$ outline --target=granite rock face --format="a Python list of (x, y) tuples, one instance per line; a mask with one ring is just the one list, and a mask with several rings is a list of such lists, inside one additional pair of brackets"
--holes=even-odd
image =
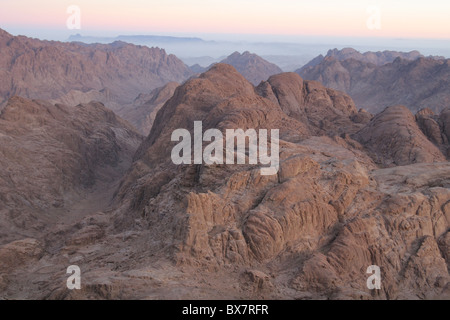
[[(428, 121), (420, 114), (417, 116), (420, 120), (424, 133), (416, 122), (414, 115), (405, 106), (389, 107), (374, 117), (371, 122), (355, 135), (357, 140), (368, 148), (372, 152), (376, 162), (385, 165), (405, 165), (413, 163), (441, 162), (446, 161), (446, 157), (439, 149), (439, 143), (442, 144), (437, 135), (436, 129), (440, 132), (439, 125), (435, 128), (432, 121)], [(427, 134), (432, 139), (427, 139)]]

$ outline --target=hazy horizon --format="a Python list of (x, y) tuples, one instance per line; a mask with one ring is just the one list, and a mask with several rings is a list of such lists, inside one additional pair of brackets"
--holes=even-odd
[[(115, 38), (120, 36), (141, 35), (149, 35), (183, 37), (196, 37), (211, 43), (193, 46), (189, 44), (169, 43), (134, 43), (150, 46), (155, 46), (165, 49), (168, 53), (176, 55), (190, 65), (199, 62), (194, 60), (191, 62), (190, 58), (209, 56), (217, 60), (236, 51), (242, 52), (247, 51), (266, 57), (270, 61), (277, 64), (278, 60), (268, 58), (272, 56), (301, 57), (296, 64), (300, 66), (319, 54), (325, 55), (329, 49), (351, 47), (361, 52), (372, 51), (383, 51), (387, 50), (407, 52), (415, 50), (426, 56), (432, 55), (450, 58), (450, 51), (449, 40), (437, 39), (423, 39), (372, 37), (307, 36), (280, 35), (228, 34), (200, 33), (176, 32), (122, 31), (114, 30), (110, 31), (94, 30), (72, 30), (66, 29), (60, 30), (42, 29), (36, 28), (31, 30), (24, 28), (7, 28), (0, 24), (0, 28), (14, 35), (22, 35), (43, 40), (68, 41), (69, 37), (79, 34), (83, 37), (96, 37)], [(208, 64), (206, 59), (201, 65), (205, 66)], [(293, 71), (286, 68), (280, 65), (284, 70)], [(286, 65), (291, 65), (290, 61), (286, 61)]]

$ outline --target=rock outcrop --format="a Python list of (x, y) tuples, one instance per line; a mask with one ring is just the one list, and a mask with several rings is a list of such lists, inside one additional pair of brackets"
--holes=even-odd
[(416, 115), (416, 120), (423, 133), (427, 136), (429, 140), (439, 147), (442, 153), (448, 158), (450, 158), (450, 147), (449, 143), (450, 135), (450, 108), (444, 109), (439, 115), (435, 115), (430, 109), (426, 108), (419, 111)]
[(256, 89), (259, 94), (279, 105), (284, 112), (289, 116), (301, 122), (308, 127), (310, 134), (319, 135), (327, 134), (332, 136), (347, 133), (352, 133), (358, 130), (364, 123), (368, 122), (369, 118), (356, 121), (359, 113), (350, 97), (344, 93), (324, 87), (320, 83), (313, 81), (305, 81), (295, 73), (283, 73), (269, 78), (267, 82), (262, 82)]
[[(373, 118), (371, 122), (355, 135), (355, 138), (362, 144), (366, 146), (373, 155), (375, 162), (387, 166), (400, 166), (415, 163), (443, 162), (447, 159), (433, 142), (439, 144), (440, 141), (430, 141), (420, 129), (413, 114), (405, 106), (395, 106), (387, 108)], [(433, 133), (434, 127), (422, 117), (422, 127), (429, 129), (424, 132), (433, 139), (438, 139)], [(426, 122), (429, 126), (423, 127)]]

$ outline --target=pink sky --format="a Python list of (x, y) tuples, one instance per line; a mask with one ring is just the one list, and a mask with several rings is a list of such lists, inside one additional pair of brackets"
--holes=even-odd
[[(450, 1), (432, 0), (426, 1), (380, 0), (376, 1), (352, 0), (343, 1), (327, 0), (306, 1), (286, 0), (194, 0), (187, 1), (177, 0), (144, 0), (112, 1), (100, 0), (96, 1), (78, 0), (73, 1), (59, 0), (44, 0), (38, 1), (24, 0), (0, 1), (0, 27), (39, 27), (66, 28), (66, 21), (69, 15), (66, 10), (69, 5), (78, 5), (81, 11), (81, 28), (87, 33), (91, 30), (113, 30), (134, 31), (143, 33), (158, 32), (224, 33), (310, 35), (361, 36), (390, 37), (450, 38)], [(379, 11), (379, 23), (380, 29), (368, 27), (368, 22), (371, 17), (370, 5)]]

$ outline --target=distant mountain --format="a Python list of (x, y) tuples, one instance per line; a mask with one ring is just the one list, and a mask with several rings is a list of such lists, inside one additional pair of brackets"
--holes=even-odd
[[(393, 51), (388, 51), (368, 52), (362, 53), (352, 48), (346, 48), (339, 50), (335, 48), (327, 52), (326, 56), (320, 55), (316, 57), (299, 69), (300, 71), (304, 69), (309, 67), (313, 67), (319, 64), (326, 58), (330, 57), (334, 58), (339, 61), (350, 59), (354, 59), (360, 61), (371, 63), (380, 66), (392, 62), (399, 57), (406, 60), (415, 60), (419, 58), (424, 57), (419, 51), (403, 52)], [(445, 59), (444, 57), (436, 56), (430, 56), (427, 58), (438, 59)]]
[(193, 64), (195, 65), (190, 66), (191, 71), (197, 74), (205, 72), (209, 67), (203, 67), (198, 64)]
[(285, 72), (293, 72), (303, 66), (311, 60), (315, 55), (304, 53), (306, 54), (286, 55), (261, 55), (262, 58), (270, 62), (275, 64), (281, 68)]
[(80, 33), (75, 35), (71, 35), (68, 39), (69, 42), (97, 43), (111, 43), (117, 41), (122, 41), (130, 43), (138, 44), (161, 43), (204, 43), (208, 41), (206, 41), (196, 37), (180, 37), (168, 36), (146, 35), (120, 35), (116, 37), (104, 37), (86, 36), (82, 36)]
[(388, 106), (397, 105), (404, 105), (414, 112), (426, 107), (438, 113), (450, 105), (450, 60), (421, 57), (412, 61), (398, 57), (393, 62), (378, 66), (372, 63), (359, 60), (352, 58), (341, 61), (333, 57), (325, 57), (321, 62), (314, 66), (304, 67), (296, 72), (306, 79), (318, 81), (331, 88), (344, 91), (352, 97), (358, 107), (362, 107), (372, 113), (378, 113)]
[(257, 55), (246, 51), (243, 53), (235, 52), (229, 56), (225, 59), (220, 62), (231, 65), (249, 81), (255, 85), (258, 85), (261, 81), (265, 81), (271, 76), (277, 74), (282, 73), (282, 70), (275, 64), (271, 63)]
[[(255, 85), (257, 85), (262, 81), (267, 80), (270, 76), (284, 72), (276, 65), (271, 63), (257, 55), (246, 51), (243, 53), (235, 52), (230, 55), (224, 59), (219, 62), (231, 65), (250, 82)], [(201, 73), (206, 71), (212, 67), (216, 63), (212, 63), (209, 67), (203, 67), (197, 64), (190, 67), (191, 71), (197, 73)]]
[(148, 135), (155, 119), (157, 113), (167, 100), (172, 97), (176, 88), (181, 84), (174, 82), (170, 82), (162, 87), (154, 89), (153, 91), (147, 94), (140, 94), (134, 101), (132, 106), (125, 106), (123, 111), (119, 110), (119, 113), (123, 113), (127, 115), (127, 119), (139, 130), (146, 136)]
[(190, 66), (198, 65), (203, 68), (205, 68), (211, 65), (220, 61), (225, 58), (226, 58), (226, 56), (218, 57), (220, 58), (215, 58), (208, 56), (202, 56), (200, 57), (180, 57), (181, 60), (186, 64)]
[(94, 44), (68, 43), (49, 41), (42, 41), (21, 36), (13, 36), (0, 29), (0, 105), (4, 105), (8, 99), (14, 95), (19, 95), (27, 98), (51, 100), (75, 104), (82, 102), (88, 102), (92, 98), (99, 100), (109, 107), (117, 111), (118, 106), (130, 103), (141, 93), (150, 91), (171, 81), (182, 82), (193, 74), (187, 66), (174, 55), (168, 55), (163, 49), (138, 46), (119, 41), (109, 44)]

